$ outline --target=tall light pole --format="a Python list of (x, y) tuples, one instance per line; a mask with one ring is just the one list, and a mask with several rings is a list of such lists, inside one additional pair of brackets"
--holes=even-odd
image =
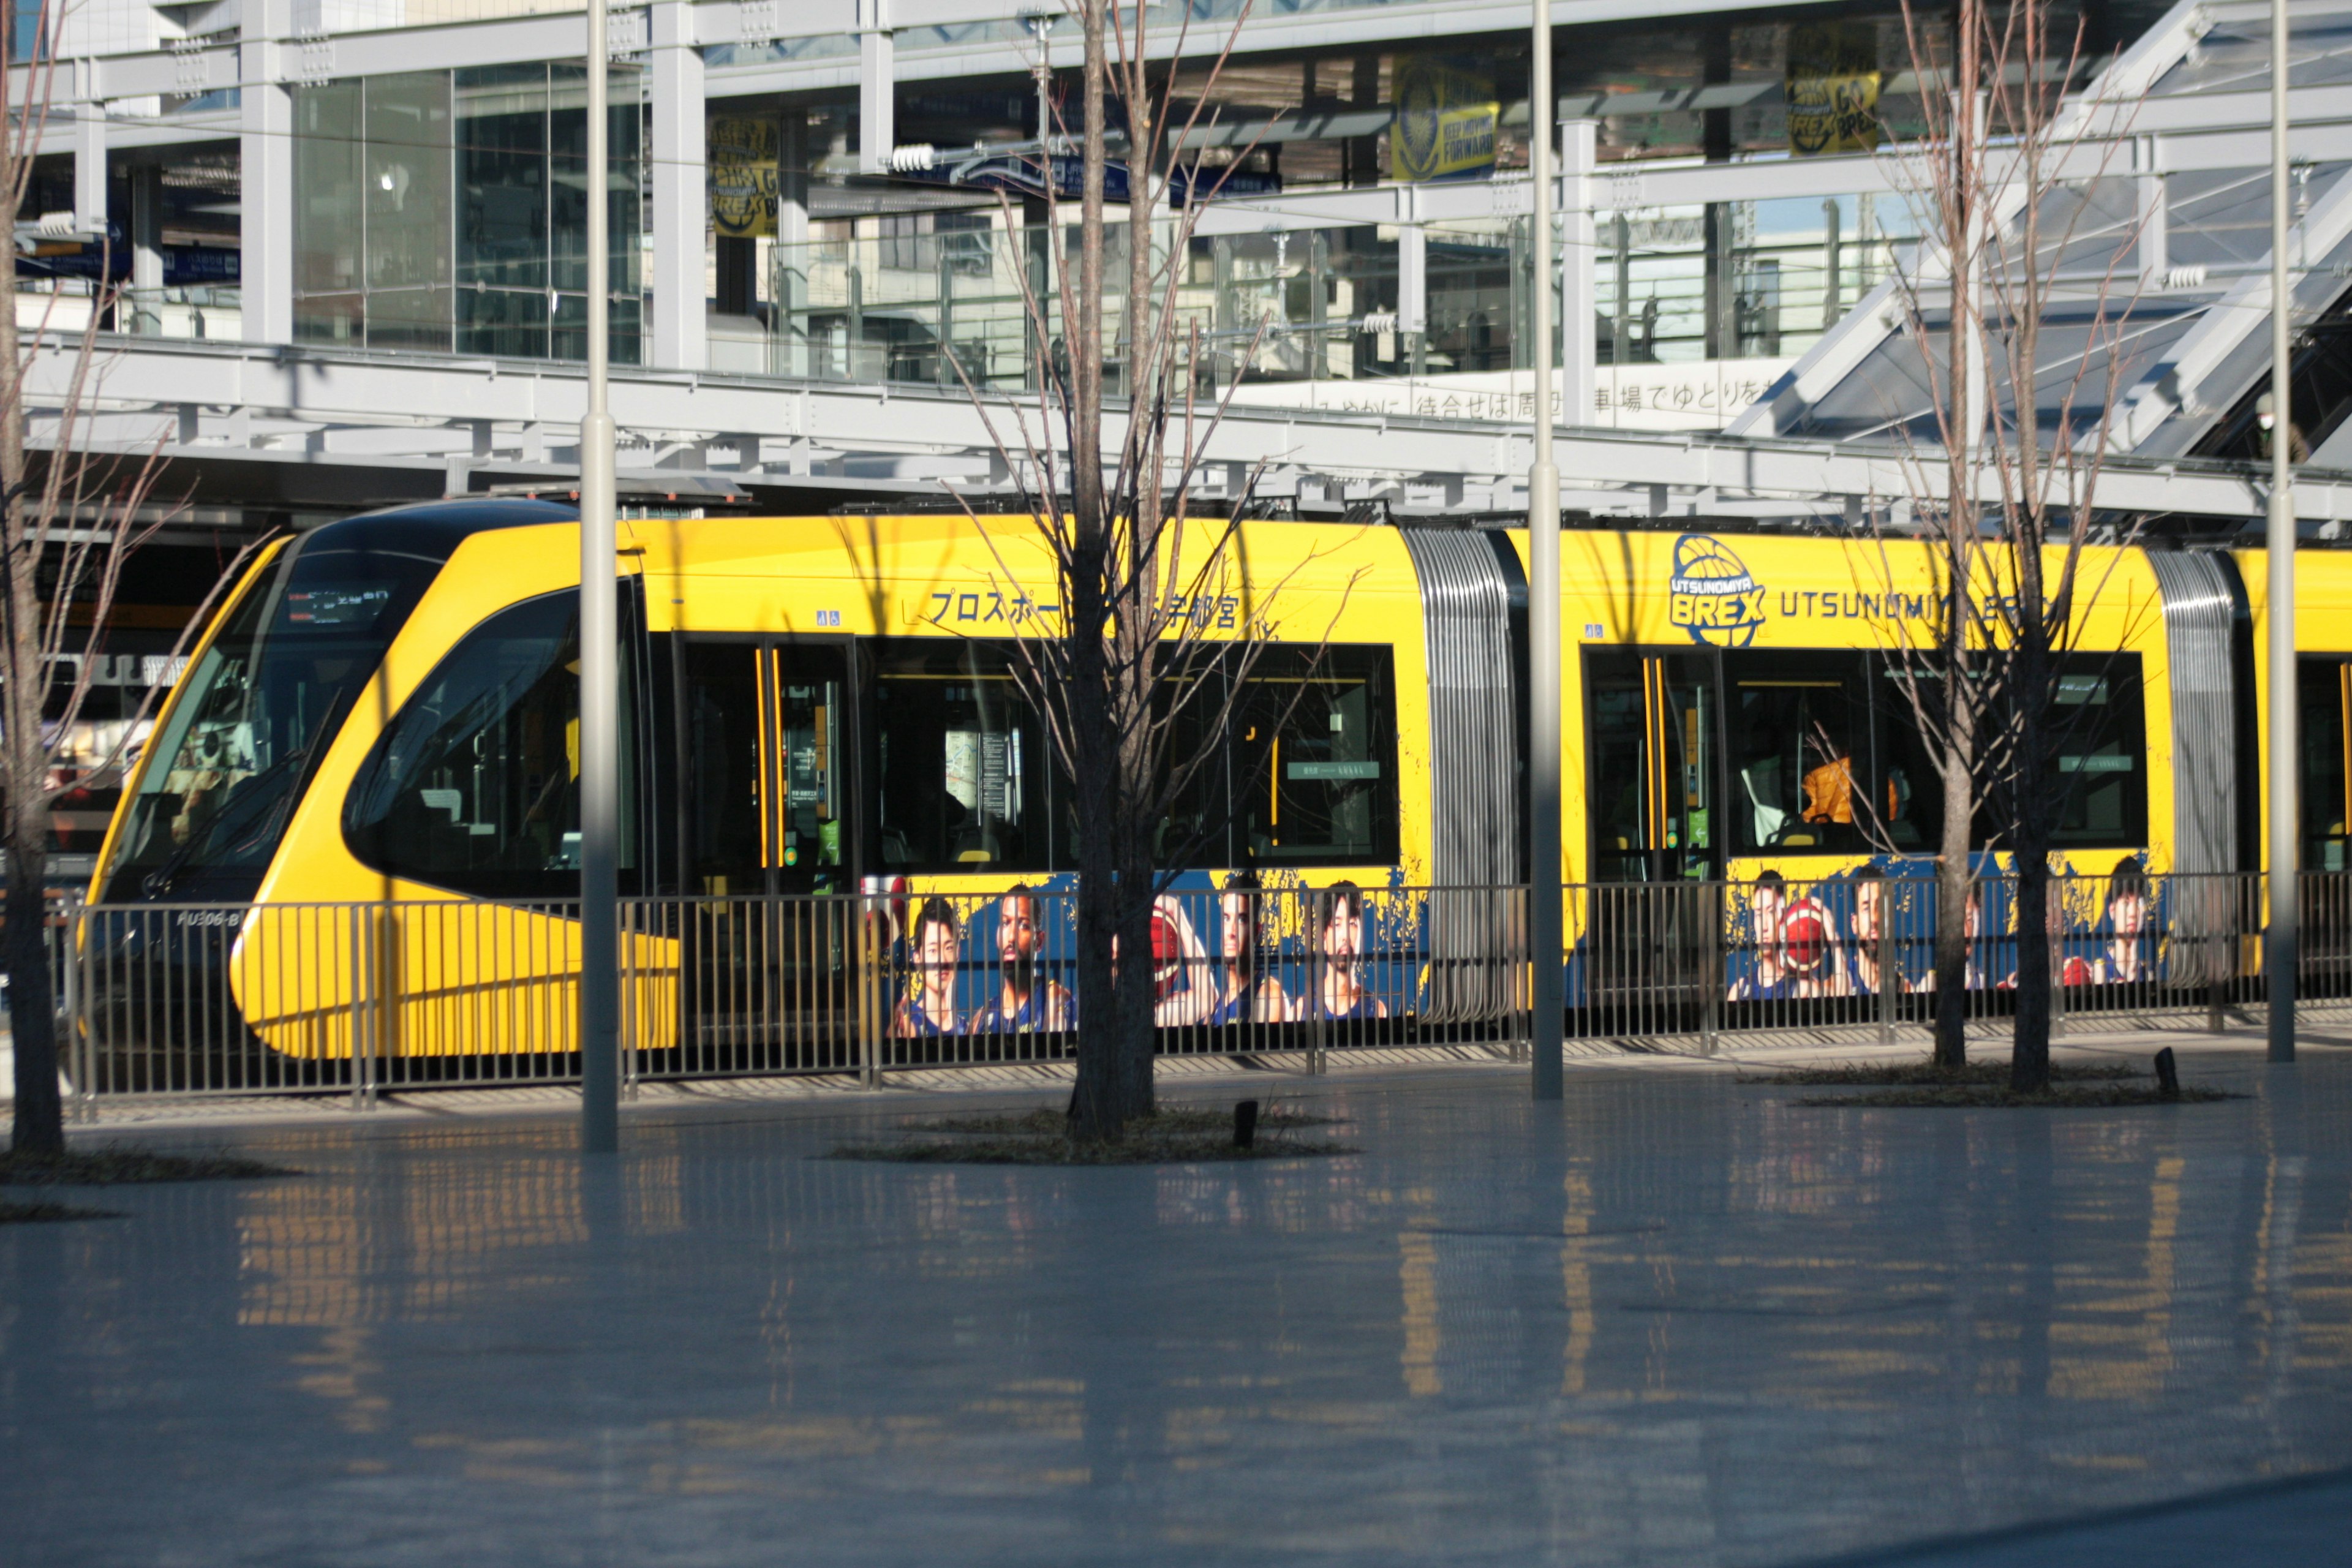
[(582, 1059), (582, 1152), (586, 1154), (616, 1152), (619, 1079), (617, 883), (619, 778), (617, 622), (615, 592), (614, 425), (609, 410), (610, 180), (606, 0), (588, 0), (586, 66), (586, 405), (580, 426), (580, 779), (581, 956), (579, 1037)]
[(1562, 1098), (1563, 952), (1560, 822), (1561, 658), (1559, 475), (1555, 460), (1553, 407), (1558, 381), (1552, 330), (1552, 91), (1550, 0), (1533, 0), (1529, 153), (1533, 204), (1532, 354), (1536, 385), (1533, 461), (1528, 474), (1529, 783), (1528, 861), (1532, 1092), (1538, 1101)]
[(2267, 522), (2269, 717), (2269, 909), (2265, 957), (2269, 994), (2268, 1056), (2272, 1062), (2294, 1061), (2298, 937), (2299, 839), (2296, 653), (2294, 631), (2295, 516), (2293, 494), (2293, 427), (2290, 398), (2292, 285), (2287, 247), (2291, 212), (2287, 137), (2288, 0), (2273, 0), (2272, 98), (2272, 325), (2273, 480)]

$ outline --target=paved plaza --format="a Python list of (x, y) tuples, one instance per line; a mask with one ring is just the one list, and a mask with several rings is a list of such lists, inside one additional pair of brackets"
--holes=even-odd
[[(229, 1146), (306, 1171), (291, 1181), (71, 1193), (126, 1218), (0, 1228), (0, 1560), (38, 1565), (1454, 1563), (1997, 1565), (2342, 1563), (2352, 1487), (2352, 1047), (2315, 1042), (2294, 1069), (2269, 1069), (2243, 1032), (2186, 1059), (2186, 1076), (2247, 1093), (2225, 1104), (2078, 1112), (1821, 1110), (1718, 1064), (1615, 1057), (1572, 1063), (1564, 1107), (1531, 1106), (1521, 1068), (1459, 1064), (1290, 1075), (1200, 1072), (1168, 1088), (1192, 1104), (1276, 1096), (1341, 1119), (1342, 1159), (1141, 1169), (1042, 1170), (842, 1163), (818, 1157), (922, 1115), (1045, 1101), (1051, 1088), (665, 1098), (631, 1112), (621, 1159), (583, 1172), (559, 1099), (415, 1100), (374, 1113), (200, 1119), (98, 1132), (163, 1147)], [(2146, 1057), (2158, 1036), (2074, 1047)]]

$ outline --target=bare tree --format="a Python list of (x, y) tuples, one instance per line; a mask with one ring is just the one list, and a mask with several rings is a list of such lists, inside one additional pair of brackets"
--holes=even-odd
[[(5, 848), (7, 881), (0, 958), (7, 974), (15, 1058), (13, 1148), (37, 1155), (63, 1149), (53, 988), (45, 930), (47, 874), (53, 803), (74, 780), (60, 775), (60, 753), (83, 714), (125, 562), (157, 526), (161, 434), (145, 451), (116, 456), (89, 452), (100, 329), (118, 301), (103, 245), (85, 320), (75, 329), (53, 321), (62, 296), (52, 292), (42, 321), (30, 333), (18, 331), (16, 244), (50, 103), (56, 63), (47, 46), (58, 18), (46, 0), (31, 31), (33, 52), (0, 71), (0, 199), (10, 238), (0, 248), (0, 848)], [(29, 385), (38, 355), (63, 362), (59, 391), (41, 400), (51, 440), (46, 454), (28, 453)], [(113, 769), (132, 729), (126, 723), (94, 772)]]
[[(1067, 350), (1043, 353), (1034, 401), (1003, 416), (982, 405), (1057, 582), (1057, 623), (1039, 614), (1024, 630), (1014, 668), (1074, 784), (1077, 844), (1078, 1077), (1070, 1111), (1075, 1136), (1108, 1139), (1153, 1108), (1151, 920), (1156, 899), (1225, 823), (1171, 820), (1218, 752), (1197, 738), (1224, 734), (1276, 626), (1272, 605), (1290, 579), (1251, 581), (1241, 568), (1240, 526), (1259, 476), (1255, 470), (1215, 521), (1199, 516), (1192, 480), (1257, 337), (1226, 378), (1216, 352), (1179, 301), (1199, 201), (1216, 194), (1225, 174), (1198, 165), (1205, 107), (1248, 11), (1234, 22), (1192, 105), (1181, 112), (1169, 69), (1150, 65), (1148, 9), (1083, 0), (1078, 266), (1055, 271)], [(1105, 181), (1113, 142), (1123, 143), (1127, 208), (1119, 320), (1108, 319), (1112, 250)], [(1041, 347), (1054, 342), (1046, 300), (1024, 286), (1033, 336)], [(1120, 347), (1125, 419), (1106, 417), (1109, 370)], [(1050, 226), (1057, 216), (1049, 141), (1040, 155)], [(1114, 95), (1124, 124), (1108, 122)]]
[[(2063, 96), (2085, 66), (2079, 22), (2061, 36), (2051, 0), (1961, 0), (1948, 58), (1934, 47), (1910, 4), (1904, 8), (1913, 59), (1923, 81), (1948, 80), (1949, 94), (1923, 93), (1927, 132), (1923, 155), (1904, 163), (1940, 280), (1920, 268), (1898, 280), (1908, 328), (1925, 360), (1934, 454), (1908, 453), (1914, 531), (1927, 543), (1937, 608), (1927, 637), (1898, 629), (1901, 686), (1943, 786), (1935, 972), (1937, 1064), (1956, 1068), (1965, 1061), (1972, 831), (1982, 823), (2014, 858), (2018, 961), (2012, 1081), (2021, 1090), (2046, 1085), (2051, 1017), (2050, 853), (2069, 794), (2083, 782), (2060, 764), (2097, 715), (2074, 694), (2083, 615), (2105, 584), (2085, 553), (2095, 538), (2095, 494), (2126, 349), (2133, 294), (2117, 289), (2119, 268), (2137, 247), (2138, 218), (2105, 219), (2090, 195), (2109, 170), (2116, 126), (2092, 123), (2108, 107)], [(2047, 314), (2062, 302), (2089, 323), (2084, 342), (2067, 345), (2055, 374), (2042, 360)], [(2104, 542), (2128, 543), (2130, 527), (2113, 520), (2099, 527)], [(1934, 282), (1942, 282), (1945, 327), (1934, 329)]]

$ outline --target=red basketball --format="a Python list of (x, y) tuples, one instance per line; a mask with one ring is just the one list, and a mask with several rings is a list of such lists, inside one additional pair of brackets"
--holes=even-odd
[(2079, 986), (2094, 983), (2094, 973), (2089, 963), (2078, 956), (2070, 956), (2063, 963), (2062, 973), (2062, 984), (2068, 986)]
[(1155, 910), (1152, 916), (1151, 937), (1155, 996), (1162, 1000), (1174, 990), (1181, 967), (1182, 947), (1173, 926), (1163, 912)]
[(1793, 901), (1781, 921), (1780, 930), (1784, 966), (1794, 973), (1810, 973), (1820, 970), (1829, 959), (1831, 942), (1827, 910), (1818, 900), (1808, 898)]

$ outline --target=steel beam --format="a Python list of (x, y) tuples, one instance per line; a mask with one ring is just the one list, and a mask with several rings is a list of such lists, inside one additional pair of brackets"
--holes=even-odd
[[(124, 336), (106, 338), (95, 395), (101, 411), (171, 414), (187, 407), (236, 410), (237, 416), (201, 415), (196, 444), (173, 443), (173, 455), (197, 462), (251, 444), (235, 426), (266, 431), (271, 420), (357, 428), (486, 421), (499, 430), (574, 426), (584, 410), (584, 374), (578, 364), (267, 347)], [(850, 384), (615, 367), (611, 377), (613, 414), (635, 444), (748, 435), (782, 442), (805, 440), (840, 453), (986, 457), (1027, 411), (1014, 400), (975, 402), (958, 389)], [(1938, 465), (1893, 447), (1569, 428), (1556, 437), (1556, 458), (1569, 490), (1660, 486), (1675, 492), (1803, 502), (1850, 496), (1901, 499), (1940, 485)], [(1208, 461), (1285, 464), (1360, 481), (1465, 479), (1487, 493), (1511, 494), (1527, 462), (1526, 437), (1501, 424), (1234, 405), (1210, 439)], [(2102, 508), (2252, 520), (2265, 516), (2267, 487), (2246, 465), (2187, 459), (2162, 462), (2117, 457), (2103, 465), (2097, 495)], [(2304, 472), (2295, 489), (2297, 516), (2305, 523), (2352, 521), (2352, 474)], [(34, 418), (62, 398), (72, 372), (70, 346), (52, 341), (29, 357), (26, 402)], [(1125, 411), (1115, 405), (1107, 416), (1106, 442), (1118, 442)], [(1998, 500), (1990, 474), (1981, 500)]]

